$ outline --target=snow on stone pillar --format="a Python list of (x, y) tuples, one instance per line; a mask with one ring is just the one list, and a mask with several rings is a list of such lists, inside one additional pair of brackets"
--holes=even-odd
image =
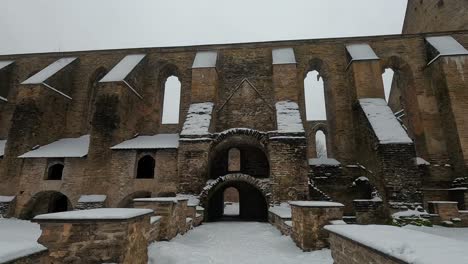
[(192, 86), (191, 99), (192, 103), (200, 103), (205, 102), (216, 101), (217, 96), (218, 82), (218, 76), (216, 68), (217, 58), (217, 51), (201, 51), (196, 54), (192, 67)]
[[(180, 216), (178, 217), (177, 213), (180, 213), (182, 207), (177, 208), (178, 204), (178, 198), (174, 197), (156, 197), (154, 198), (138, 198), (133, 200), (135, 208), (141, 208), (152, 209), (157, 216), (161, 216), (160, 224), (160, 228), (158, 240), (169, 240), (175, 237), (178, 233), (180, 224), (179, 223)], [(185, 216), (183, 219), (185, 226)]]
[(319, 201), (292, 201), (288, 203), (291, 205), (292, 219), (292, 238), (298, 247), (299, 247), (304, 251), (318, 250), (328, 246), (328, 233), (322, 228), (326, 225), (328, 225), (331, 220), (342, 220), (344, 205), (340, 203)]
[(36, 216), (33, 221), (39, 223), (42, 231), (42, 233), (38, 240), (38, 242), (48, 248), (48, 256), (45, 257), (44, 263), (122, 263), (142, 264), (147, 263), (148, 259), (147, 249), (148, 245), (148, 238), (150, 227), (150, 216), (154, 211), (146, 209), (102, 208), (100, 209), (95, 209), (46, 214)]
[(357, 99), (364, 98), (385, 98), (382, 74), (379, 58), (368, 44), (364, 43), (359, 43), (357, 44), (350, 44), (346, 46), (349, 64), (348, 65), (348, 72), (355, 88), (356, 96)]
[(427, 45), (426, 44), (429, 62), (426, 71), (431, 80), (432, 90), (435, 91), (437, 98), (444, 129), (448, 139), (447, 141), (450, 158), (455, 170), (455, 174), (466, 174), (468, 170), (467, 166), (468, 162), (468, 122), (466, 122), (466, 114), (468, 111), (468, 50), (463, 47), (457, 40), (450, 36), (426, 37)]
[(279, 48), (272, 50), (273, 78), (273, 85), (276, 101), (290, 100), (298, 102), (298, 95), (297, 72), (295, 56), (293, 48)]

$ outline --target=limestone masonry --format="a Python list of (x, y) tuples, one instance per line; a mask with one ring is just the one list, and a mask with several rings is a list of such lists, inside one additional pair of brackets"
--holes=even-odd
[[(459, 210), (467, 210), (468, 199), (468, 34), (466, 1), (425, 1), (409, 1), (404, 35), (399, 35), (158, 48), (148, 48), (0, 56), (0, 215), (30, 219), (39, 214), (72, 210), (106, 207), (134, 207), (133, 198), (168, 197), (184, 194), (199, 196), (206, 221), (214, 221), (223, 216), (223, 192), (230, 187), (237, 188), (241, 219), (267, 221), (269, 205), (294, 200), (334, 201), (344, 204), (344, 215), (362, 223), (385, 222), (389, 215), (404, 208), (421, 206), (428, 208), (428, 201), (456, 201)], [(327, 120), (305, 120), (304, 79), (309, 71), (318, 71), (324, 83)], [(181, 84), (179, 119), (175, 125), (162, 122), (166, 79), (176, 76)], [(328, 158), (316, 158), (315, 135), (318, 130), (326, 134)], [(385, 101), (382, 74), (386, 68), (395, 71), (389, 102)], [(448, 23), (442, 25), (440, 18), (430, 18), (438, 7)], [(449, 2), (456, 2), (451, 11), (447, 10)], [(181, 221), (178, 227), (181, 231), (186, 222)]]

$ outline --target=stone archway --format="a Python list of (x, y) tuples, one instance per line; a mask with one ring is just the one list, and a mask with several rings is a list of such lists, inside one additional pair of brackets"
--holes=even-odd
[(65, 211), (72, 210), (72, 206), (70, 201), (67, 196), (60, 192), (54, 191), (44, 191), (35, 194), (28, 202), (25, 206), (23, 210), (21, 210), (20, 217), (22, 219), (31, 219), (40, 214), (52, 213)]
[(224, 191), (228, 188), (233, 187), (239, 191), (239, 220), (254, 221), (267, 221), (267, 213), (270, 195), (269, 179), (258, 179), (246, 174), (237, 173), (235, 174), (229, 174), (208, 182), (201, 193), (200, 198), (201, 205), (205, 207), (205, 221), (214, 221), (221, 220), (223, 216), (224, 204)]

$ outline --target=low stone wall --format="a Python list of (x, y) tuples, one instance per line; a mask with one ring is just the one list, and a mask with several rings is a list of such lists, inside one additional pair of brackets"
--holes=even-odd
[(354, 207), (356, 216), (356, 223), (361, 224), (384, 224), (387, 219), (385, 214), (382, 200), (361, 200), (353, 200)]
[(161, 216), (151, 216), (150, 221), (150, 228), (148, 241), (151, 243), (152, 242), (157, 241), (160, 236), (161, 224)]
[(468, 257), (465, 243), (449, 238), (409, 229), (386, 225), (327, 225), (324, 229), (330, 233), (329, 240), (334, 264), (354, 264), (371, 263), (375, 264), (426, 263), (468, 263)]
[[(170, 240), (176, 236), (178, 232), (180, 224), (180, 217), (176, 218), (176, 213), (181, 212), (180, 207), (177, 210), (178, 199), (174, 197), (158, 197), (154, 198), (138, 198), (133, 200), (135, 208), (145, 208), (153, 210), (155, 215), (161, 216), (160, 223), (160, 227), (159, 234), (157, 240)], [(184, 218), (184, 228), (185, 226), (185, 216)]]
[(323, 248), (328, 247), (328, 233), (323, 229), (325, 225), (327, 225), (333, 220), (342, 220), (344, 205), (339, 203), (331, 202), (301, 201), (294, 201), (289, 203), (291, 205), (292, 213), (292, 238), (296, 245), (304, 251), (318, 250)]
[(365, 263), (380, 264), (399, 264), (406, 263), (374, 250), (349, 239), (347, 239), (332, 232), (329, 237), (329, 241), (333, 259), (335, 264), (361, 264)]
[(46, 263), (81, 263), (98, 264), (105, 263), (138, 264), (146, 264), (148, 260), (148, 254), (147, 249), (150, 230), (150, 216), (153, 212), (152, 210), (142, 209), (104, 208), (100, 209), (96, 209), (48, 214), (36, 216), (32, 221), (40, 223), (42, 233), (38, 240), (39, 243), (47, 247), (49, 254), (42, 260)]
[(281, 233), (283, 235), (290, 235), (292, 231), (292, 228), (291, 217), (282, 217), (279, 215), (273, 212), (269, 211), (268, 213), (268, 217), (269, 223), (276, 227)]

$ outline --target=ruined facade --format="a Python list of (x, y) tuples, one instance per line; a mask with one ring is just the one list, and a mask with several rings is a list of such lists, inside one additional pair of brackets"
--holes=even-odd
[[(345, 204), (345, 215), (372, 211), (381, 206), (376, 217), (382, 219), (389, 210), (434, 200), (455, 200), (463, 209), (468, 199), (465, 189), (466, 184), (468, 157), (468, 50), (468, 32), (465, 26), (449, 33), (436, 33), (198, 46), (167, 48), (154, 48), (0, 56), (0, 191), (3, 213), (28, 219), (39, 213), (94, 207), (130, 207), (133, 198), (171, 196), (180, 193), (199, 195), (209, 221), (221, 216), (224, 190), (234, 186), (239, 192), (240, 216), (245, 219), (266, 220), (267, 204), (293, 200), (333, 200)], [(304, 79), (308, 72), (317, 70), (324, 81), (327, 120), (305, 120)], [(165, 83), (169, 76), (176, 76), (181, 84), (179, 122), (175, 125), (162, 123)], [(327, 135), (328, 160), (315, 157), (315, 132), (320, 129)], [(384, 98), (382, 74), (387, 67), (395, 71), (393, 86), (388, 105)], [(393, 114), (403, 109), (405, 114), (404, 122)]]

